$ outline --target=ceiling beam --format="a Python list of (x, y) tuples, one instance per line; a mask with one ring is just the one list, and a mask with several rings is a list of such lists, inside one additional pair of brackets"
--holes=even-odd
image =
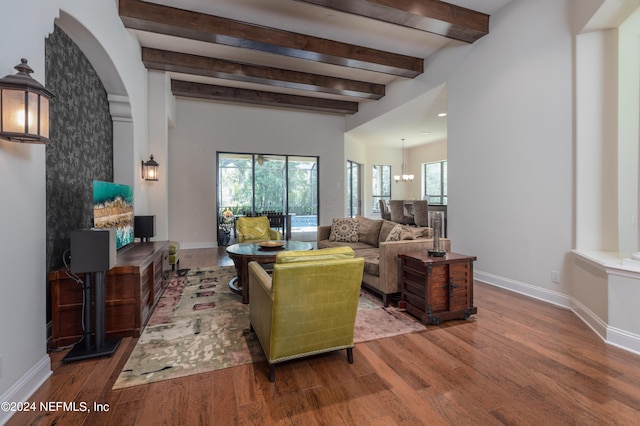
[(335, 10), (424, 31), (468, 43), (472, 43), (489, 33), (489, 15), (437, 0), (295, 0), (300, 2), (312, 4)]
[(221, 86), (177, 80), (171, 80), (171, 87), (173, 95), (195, 98), (254, 104), (276, 107), (291, 108), (340, 114), (355, 114), (358, 110), (358, 103), (345, 101), (300, 96)]
[(119, 0), (119, 12), (121, 20), (127, 28), (158, 33), (229, 46), (249, 49), (296, 58), (399, 76), (413, 78), (425, 71), (423, 59), (310, 36), (251, 24), (224, 18), (137, 0)]
[(385, 95), (385, 85), (370, 83), (320, 75), (262, 66), (253, 65), (225, 60), (181, 53), (150, 48), (142, 48), (142, 59), (145, 66), (149, 69), (160, 70), (246, 82), (262, 84), (286, 88), (341, 95), (366, 99), (379, 100)]

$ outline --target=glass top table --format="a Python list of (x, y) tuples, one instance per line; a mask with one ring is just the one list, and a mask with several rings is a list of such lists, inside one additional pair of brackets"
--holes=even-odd
[(228, 255), (233, 261), (237, 271), (237, 276), (230, 281), (229, 285), (231, 290), (242, 295), (242, 303), (245, 304), (249, 303), (248, 275), (248, 262), (255, 261), (262, 264), (275, 263), (277, 254), (286, 250), (311, 250), (315, 248), (314, 243), (290, 240), (282, 241), (283, 246), (278, 248), (266, 248), (262, 247), (256, 242), (239, 243), (228, 246), (226, 250)]

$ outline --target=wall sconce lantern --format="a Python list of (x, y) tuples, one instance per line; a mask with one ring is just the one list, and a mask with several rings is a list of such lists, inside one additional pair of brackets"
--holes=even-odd
[(158, 181), (157, 169), (159, 165), (154, 159), (153, 155), (150, 155), (150, 159), (146, 162), (142, 161), (142, 178), (147, 181)]
[(8, 75), (0, 80), (0, 137), (7, 140), (28, 143), (45, 144), (49, 142), (49, 101), (55, 96), (41, 84), (29, 75), (34, 71), (27, 64), (27, 60), (23, 58), (20, 64), (13, 67), (19, 72), (14, 75)]
[(406, 170), (406, 166), (404, 156), (404, 139), (402, 139), (402, 165), (401, 167), (402, 175), (395, 175), (393, 180), (397, 183), (401, 181), (404, 182), (409, 182), (413, 181), (415, 175), (411, 174), (407, 174)]

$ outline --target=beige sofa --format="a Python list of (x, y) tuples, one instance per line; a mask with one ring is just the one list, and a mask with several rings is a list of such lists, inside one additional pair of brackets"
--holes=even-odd
[[(317, 249), (330, 247), (349, 246), (354, 250), (357, 257), (363, 257), (365, 261), (363, 280), (363, 286), (381, 295), (385, 306), (389, 304), (389, 296), (401, 292), (401, 287), (399, 278), (398, 255), (418, 251), (424, 251), (433, 248), (433, 231), (429, 228), (425, 228), (403, 225), (386, 220), (379, 220), (358, 216), (349, 224), (349, 218), (335, 219), (332, 225), (322, 225), (317, 228)], [(446, 251), (450, 251), (450, 241), (446, 239), (440, 239), (441, 245)], [(351, 237), (340, 235), (341, 224), (344, 231), (352, 233)], [(391, 239), (400, 238), (396, 241), (387, 241), (393, 233)], [(333, 226), (336, 236), (331, 237)], [(399, 235), (396, 225), (400, 226), (401, 230)]]

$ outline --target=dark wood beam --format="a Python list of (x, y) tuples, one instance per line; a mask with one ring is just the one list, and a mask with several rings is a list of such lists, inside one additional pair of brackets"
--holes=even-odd
[(377, 20), (395, 24), (428, 32), (464, 42), (472, 43), (489, 33), (489, 15), (437, 0), (297, 0), (297, 1), (321, 6), (334, 10), (358, 15)]
[(119, 14), (126, 28), (152, 32), (240, 48), (244, 48), (296, 58), (412, 78), (422, 73), (424, 69), (424, 59), (411, 57), (364, 47), (251, 24), (214, 16), (137, 0), (119, 0)]
[(345, 101), (300, 96), (253, 90), (190, 82), (179, 80), (172, 80), (171, 84), (172, 92), (175, 96), (245, 103), (276, 107), (291, 108), (332, 113), (337, 114), (355, 114), (358, 110), (358, 103)]
[(230, 80), (270, 85), (279, 87), (342, 95), (367, 99), (378, 100), (385, 95), (385, 85), (376, 84), (332, 77), (269, 67), (253, 65), (213, 58), (180, 53), (150, 48), (142, 48), (142, 59), (145, 66), (150, 69), (167, 71), (226, 79)]

